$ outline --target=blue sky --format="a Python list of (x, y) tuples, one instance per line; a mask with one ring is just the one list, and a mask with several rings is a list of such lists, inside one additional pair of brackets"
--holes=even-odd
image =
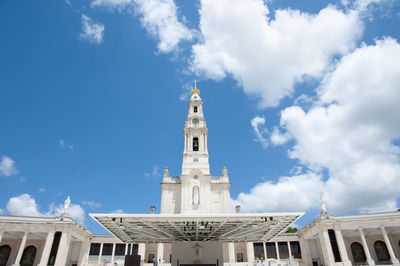
[(232, 184), (231, 195), (233, 204), (241, 204), (244, 211), (252, 212), (287, 211), (307, 211), (307, 215), (298, 222), (300, 226), (310, 221), (319, 213), (319, 196), (323, 194), (329, 211), (335, 214), (396, 210), (399, 206), (400, 166), (399, 162), (400, 114), (398, 104), (400, 97), (400, 43), (400, 2), (392, 0), (325, 1), (234, 1), (222, 0), (182, 1), (162, 0), (18, 1), (6, 0), (0, 2), (0, 185), (0, 213), (14, 215), (58, 215), (66, 196), (71, 195), (73, 216), (95, 232), (104, 232), (87, 214), (93, 212), (148, 213), (150, 205), (160, 206), (160, 186), (162, 169), (169, 166), (171, 175), (180, 175), (183, 147), (182, 131), (187, 111), (187, 98), (193, 79), (198, 78), (209, 132), (209, 147), (211, 170), (214, 175), (220, 175), (222, 166), (227, 166)]

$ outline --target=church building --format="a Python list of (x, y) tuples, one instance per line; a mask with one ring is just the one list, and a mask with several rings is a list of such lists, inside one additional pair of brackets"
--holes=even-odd
[(155, 207), (151, 206), (149, 214), (89, 214), (92, 218), (104, 227), (110, 234), (106, 235), (97, 235), (75, 221), (68, 215), (69, 199), (65, 203), (64, 213), (59, 217), (42, 217), (0, 216), (0, 266), (36, 266), (53, 265), (60, 266), (89, 265), (124, 265), (125, 255), (136, 254), (141, 255), (141, 265), (150, 266), (156, 261), (163, 266), (213, 265), (218, 266), (242, 266), (259, 265), (267, 266), (284, 265), (331, 266), (362, 265), (400, 265), (400, 211), (339, 216), (331, 215), (327, 210), (321, 197), (321, 215), (295, 233), (287, 233), (286, 229), (302, 216), (305, 212), (260, 213), (242, 213), (239, 205), (231, 213), (230, 192), (230, 182), (227, 168), (223, 166), (221, 175), (215, 176), (210, 173), (208, 146), (208, 131), (200, 91), (195, 85), (188, 103), (188, 112), (183, 133), (183, 161), (180, 176), (170, 176), (169, 169), (165, 167), (161, 185), (161, 199), (160, 212), (156, 213)]

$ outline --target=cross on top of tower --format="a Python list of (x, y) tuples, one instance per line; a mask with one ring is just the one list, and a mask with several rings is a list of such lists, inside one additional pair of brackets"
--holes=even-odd
[(199, 94), (200, 92), (200, 91), (197, 87), (197, 83), (200, 82), (195, 79), (193, 82), (194, 84), (194, 88), (192, 90), (192, 94)]

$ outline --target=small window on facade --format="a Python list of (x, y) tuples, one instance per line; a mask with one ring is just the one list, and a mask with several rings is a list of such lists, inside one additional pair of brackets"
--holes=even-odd
[(243, 253), (239, 252), (241, 253), (237, 253), (237, 262), (243, 262)]
[(288, 259), (289, 257), (289, 253), (288, 246), (287, 242), (278, 242), (278, 248), (280, 256), (280, 259)]
[(11, 253), (11, 247), (8, 245), (4, 245), (0, 247), (0, 265), (3, 266), (7, 265), (7, 263)]
[(301, 257), (301, 252), (300, 245), (299, 241), (291, 241), (290, 244), (291, 252), (293, 257), (297, 259), (297, 258), (300, 259)]
[(131, 244), (133, 245), (132, 248), (132, 255), (138, 255), (138, 244)]
[(390, 262), (390, 256), (388, 252), (386, 244), (382, 241), (379, 240), (375, 242), (374, 245), (375, 252), (377, 256), (378, 262)]
[(196, 105), (195, 107), (194, 105), (194, 113), (197, 113), (197, 109), (198, 110)]
[(328, 233), (331, 245), (332, 251), (334, 256), (335, 262), (342, 262), (340, 254), (339, 249), (337, 242), (335, 233), (333, 229), (328, 229)]
[(193, 151), (199, 151), (199, 141), (197, 137), (193, 138)]
[(125, 249), (126, 245), (124, 244), (116, 244), (115, 251), (115, 256), (124, 256), (125, 254)]
[(57, 231), (54, 236), (54, 237), (50, 253), (48, 263), (47, 265), (51, 265), (51, 266), (55, 264), (55, 262), (57, 255), (59, 244), (61, 237), (62, 233), (59, 231)]
[(91, 243), (91, 244), (89, 252), (89, 261), (98, 261), (98, 256), (99, 258), (101, 244), (99, 243)]
[(274, 242), (267, 242), (266, 245), (267, 257), (270, 258), (277, 259), (277, 254), (276, 247)]
[(24, 251), (22, 257), (20, 261), (20, 265), (25, 266), (33, 266), (35, 259), (37, 250), (36, 247), (32, 246), (28, 246)]
[(92, 243), (90, 248), (89, 255), (99, 255), (100, 253), (100, 248), (101, 244), (99, 243)]
[(365, 261), (366, 263), (366, 258), (365, 253), (363, 247), (360, 243), (356, 242), (355, 242), (351, 244), (351, 251), (353, 258), (355, 264), (363, 264)]
[(105, 256), (110, 256), (112, 255), (113, 245), (112, 243), (105, 243), (103, 244), (103, 248), (102, 255)]
[(257, 258), (260, 259), (262, 258), (265, 259), (264, 256), (264, 250), (263, 243), (253, 243), (254, 252), (254, 256), (257, 260)]

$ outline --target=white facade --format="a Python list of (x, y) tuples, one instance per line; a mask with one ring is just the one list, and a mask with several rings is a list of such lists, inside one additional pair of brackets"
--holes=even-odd
[[(33, 217), (0, 216), (0, 265), (3, 265), (7, 256), (6, 265), (20, 265), (21, 261), (25, 265), (54, 265), (58, 266), (71, 265), (87, 265), (88, 254), (92, 233), (84, 227), (68, 217), (57, 217), (53, 218)], [(52, 251), (56, 241), (57, 248), (55, 252)], [(10, 249), (8, 255), (3, 250)]]
[[(155, 259), (164, 265), (177, 264), (176, 258), (182, 258), (181, 263), (215, 263), (215, 257), (226, 266), (241, 266), (258, 265), (273, 266), (278, 264), (315, 266), (320, 265), (344, 266), (349, 265), (399, 265), (400, 251), (400, 211), (343, 216), (334, 216), (329, 214), (322, 201), (322, 211), (319, 217), (295, 233), (280, 233), (270, 240), (253, 243), (244, 241), (206, 244), (190, 242), (162, 243), (126, 243), (113, 235), (95, 235), (69, 217), (67, 211), (60, 217), (32, 217), (0, 216), (0, 266), (23, 265), (55, 265), (59, 266), (88, 265), (123, 265), (125, 254), (140, 254), (145, 265)], [(162, 183), (161, 215), (170, 215), (177, 214), (192, 217), (216, 214), (236, 215), (230, 214), (230, 185), (227, 169), (222, 168), (222, 176), (214, 176), (210, 175), (209, 157), (207, 145), (208, 131), (203, 112), (203, 103), (198, 92), (195, 88), (188, 104), (188, 114), (183, 132), (184, 144), (182, 171), (179, 176), (173, 177), (169, 175), (169, 169), (165, 168)], [(193, 260), (191, 253), (195, 253), (199, 260)], [(68, 211), (69, 199), (64, 209)], [(136, 230), (145, 230), (137, 226)], [(162, 229), (155, 227), (154, 231)], [(247, 238), (244, 233), (242, 239)], [(176, 225), (170, 220), (171, 225)]]

